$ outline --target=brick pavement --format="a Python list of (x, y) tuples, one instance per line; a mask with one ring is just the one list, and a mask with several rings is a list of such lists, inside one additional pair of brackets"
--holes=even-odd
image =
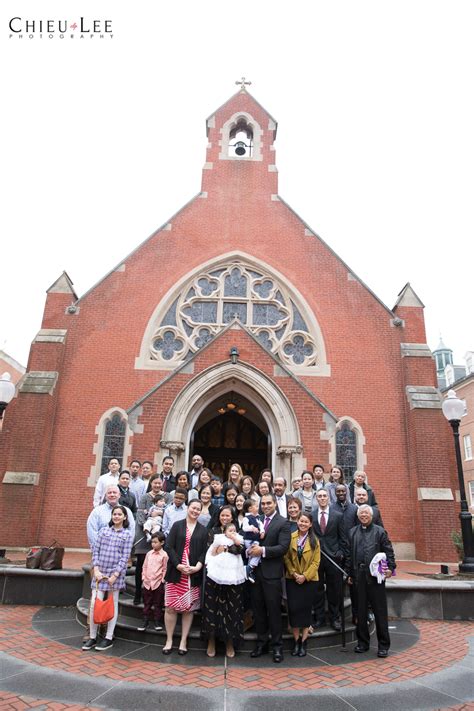
[(15, 658), (45, 667), (79, 675), (146, 684), (213, 689), (226, 686), (233, 689), (288, 691), (363, 686), (407, 681), (445, 669), (463, 658), (468, 650), (467, 637), (474, 633), (474, 624), (465, 622), (414, 621), (420, 633), (420, 638), (413, 646), (403, 652), (395, 653), (385, 660), (375, 658), (357, 661), (341, 666), (307, 667), (298, 669), (281, 666), (262, 669), (238, 666), (238, 658), (228, 665), (209, 667), (190, 664), (183, 675), (183, 665), (101, 656), (83, 652), (42, 636), (32, 628), (32, 617), (39, 608), (31, 606), (1, 606), (0, 611), (0, 650)]
[(34, 709), (37, 711), (100, 711), (93, 707), (74, 704), (69, 704), (44, 700), (36, 699), (29, 696), (12, 694), (12, 693), (0, 691), (0, 711), (21, 711), (29, 709)]

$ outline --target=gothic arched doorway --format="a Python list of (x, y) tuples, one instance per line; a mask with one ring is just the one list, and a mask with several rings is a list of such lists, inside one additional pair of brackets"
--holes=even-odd
[[(271, 447), (268, 452), (268, 464), (274, 472), (291, 479), (292, 472), (306, 468), (306, 461), (303, 456), (298, 423), (292, 406), (275, 382), (253, 365), (240, 361), (235, 364), (229, 361), (214, 365), (201, 372), (186, 385), (177, 396), (168, 411), (164, 424), (157, 457), (159, 462), (166, 454), (172, 454), (175, 458), (176, 470), (183, 469), (189, 470), (190, 459), (195, 450), (193, 435), (210, 420), (216, 418), (218, 403), (230, 393), (234, 393), (249, 405), (246, 417), (271, 439)], [(249, 416), (253, 407), (254, 415)]]
[(250, 474), (256, 482), (262, 469), (271, 465), (271, 440), (267, 425), (259, 412), (247, 399), (230, 392), (225, 396), (213, 401), (201, 414), (196, 422), (192, 435), (190, 453), (199, 453), (213, 473), (226, 480), (230, 466), (234, 463), (240, 463), (245, 474)]

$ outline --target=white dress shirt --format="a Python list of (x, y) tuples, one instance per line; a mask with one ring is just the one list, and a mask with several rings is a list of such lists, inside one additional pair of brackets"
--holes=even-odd
[(284, 494), (280, 497), (276, 496), (277, 501), (277, 505), (279, 514), (285, 518), (287, 518), (287, 502), (286, 495)]

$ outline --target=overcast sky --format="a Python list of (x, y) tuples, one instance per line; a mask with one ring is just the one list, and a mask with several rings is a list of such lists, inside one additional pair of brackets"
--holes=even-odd
[[(440, 332), (459, 363), (474, 346), (473, 309), (474, 180), (473, 1), (298, 1), (260, 0), (246, 4), (208, 0), (179, 2), (86, 0), (61, 2), (3, 0), (1, 7), (1, 94), (3, 101), (1, 141), (1, 257), (0, 347), (26, 366), (30, 342), (40, 328), (46, 288), (66, 269), (80, 296), (199, 191), (206, 146), (205, 118), (236, 91), (235, 81), (244, 75), (252, 81), (251, 93), (279, 121), (275, 158), (279, 169), (279, 193), (389, 307), (393, 307), (398, 293), (408, 280), (424, 303), (429, 346), (436, 348)], [(10, 37), (9, 20), (15, 16), (25, 19), (112, 20), (113, 38), (76, 39)], [(143, 274), (143, 288), (160, 274)]]

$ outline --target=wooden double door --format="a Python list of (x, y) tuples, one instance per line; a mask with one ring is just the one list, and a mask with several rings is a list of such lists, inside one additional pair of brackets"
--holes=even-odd
[(209, 421), (193, 433), (190, 450), (192, 454), (199, 454), (203, 457), (205, 464), (214, 474), (219, 476), (225, 481), (232, 463), (240, 464), (245, 474), (251, 476), (256, 482), (263, 468), (270, 466), (271, 462), (271, 440), (268, 432), (264, 432), (256, 425), (244, 416), (231, 411), (216, 417)]

